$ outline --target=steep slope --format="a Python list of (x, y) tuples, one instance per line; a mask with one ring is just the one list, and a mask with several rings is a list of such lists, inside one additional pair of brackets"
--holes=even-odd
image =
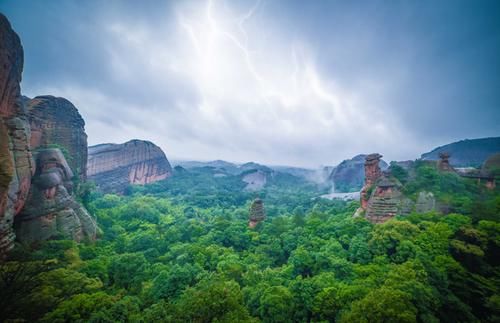
[(488, 157), (496, 153), (500, 152), (500, 137), (489, 137), (491, 138), (471, 139), (463, 140), (438, 147), (427, 153), (422, 154), (421, 159), (424, 160), (439, 160), (439, 153), (448, 153), (450, 156), (450, 164), (456, 167), (470, 167), (468, 166), (478, 167), (483, 164)]
[(0, 256), (12, 247), (15, 236), (12, 228), (14, 217), (23, 207), (29, 191), (33, 167), (29, 145), (29, 136), (30, 130), (26, 110), (23, 104), (20, 93), (20, 85), (23, 66), (23, 49), (19, 38), (12, 28), (6, 17), (0, 14)]
[(165, 179), (171, 175), (172, 169), (170, 164), (161, 148), (148, 141), (136, 140), (132, 140), (123, 144), (102, 144), (89, 147), (88, 153), (87, 176), (90, 181), (94, 181), (99, 189), (103, 192), (114, 192), (123, 193), (126, 188), (131, 184), (138, 184), (142, 185)]
[(70, 157), (67, 161), (71, 169), (83, 182), (86, 176), (87, 152), (87, 136), (84, 129), (85, 123), (75, 106), (69, 101), (63, 98), (51, 96), (38, 96), (26, 102), (29, 115), (31, 130), (31, 137), (30, 144), (32, 149), (54, 145), (60, 146)]
[(96, 238), (98, 229), (94, 220), (80, 204), (76, 202), (73, 193), (73, 173), (60, 149), (54, 148), (35, 150), (36, 169), (27, 201), (24, 207), (16, 218), (14, 225), (18, 241), (29, 243), (62, 237), (80, 241), (85, 238), (92, 240)]
[[(49, 118), (45, 114), (51, 110), (49, 106), (32, 110), (38, 112), (31, 118), (25, 105), (30, 99), (20, 96), (20, 85), (23, 62), (23, 52), (20, 41), (5, 17), (0, 14), (0, 162), (0, 258), (12, 247), (16, 237), (21, 242), (33, 242), (61, 237), (74, 239), (78, 241), (85, 237), (95, 239), (97, 227), (91, 216), (87, 212), (75, 199), (73, 193), (73, 174), (61, 150), (56, 147), (48, 150), (36, 149), (43, 145), (52, 144), (66, 149), (66, 135), (73, 139), (75, 132), (85, 141), (74, 149), (74, 156), (86, 155), (86, 138), (83, 128), (83, 120), (78, 116), (79, 127), (70, 133), (59, 133), (63, 128), (69, 129), (74, 125), (69, 121), (74, 115), (68, 116), (66, 110)], [(34, 120), (34, 132), (31, 131), (30, 120)], [(36, 155), (35, 162), (32, 157), (32, 151)], [(67, 148), (68, 152), (72, 147), (68, 144)]]

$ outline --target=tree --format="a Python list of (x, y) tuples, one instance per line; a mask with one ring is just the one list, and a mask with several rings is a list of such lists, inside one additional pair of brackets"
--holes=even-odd
[(142, 282), (145, 277), (148, 264), (143, 254), (139, 253), (130, 253), (119, 255), (113, 257), (108, 268), (109, 280), (110, 284), (120, 288), (124, 288), (128, 290), (138, 292), (141, 288)]
[(273, 286), (266, 289), (260, 299), (259, 313), (261, 318), (264, 322), (287, 322), (291, 321), (292, 315), (294, 311), (293, 297), (290, 291), (286, 287), (282, 286)]
[(401, 291), (383, 287), (383, 288), (371, 291), (367, 296), (353, 303), (350, 309), (340, 317), (340, 322), (358, 322), (362, 323), (375, 322), (398, 323), (410, 323), (417, 322), (416, 315), (417, 311), (414, 305), (412, 304), (410, 295)]
[(181, 266), (176, 264), (167, 271), (160, 272), (153, 280), (153, 285), (151, 291), (154, 300), (174, 298), (181, 294), (184, 289), (195, 284), (197, 275), (201, 270), (195, 266), (188, 264)]
[(249, 315), (247, 310), (242, 303), (242, 294), (239, 285), (233, 281), (226, 281), (205, 279), (201, 281), (196, 285), (185, 290), (179, 299), (176, 305), (177, 320), (184, 322), (234, 322), (253, 322), (253, 320)]

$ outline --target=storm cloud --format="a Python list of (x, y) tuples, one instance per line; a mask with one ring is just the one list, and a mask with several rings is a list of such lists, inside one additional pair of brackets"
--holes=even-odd
[(22, 86), (23, 93), (30, 97), (46, 94), (66, 97), (76, 105), (85, 119), (90, 144), (126, 141), (133, 138), (151, 140), (163, 148), (169, 158), (208, 160), (219, 159), (305, 166), (333, 164), (359, 153), (381, 152), (387, 160), (413, 159), (436, 146), (460, 139), (500, 135), (500, 4), (495, 1), (285, 1), (269, 0), (236, 2), (219, 0), (203, 1), (25, 1), (3, 0), (0, 7), (21, 37), (25, 52), (25, 64)]

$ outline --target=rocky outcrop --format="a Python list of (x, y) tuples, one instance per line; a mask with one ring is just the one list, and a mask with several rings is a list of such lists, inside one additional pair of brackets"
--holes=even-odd
[(81, 205), (77, 203), (72, 195), (73, 187), (73, 173), (60, 149), (52, 149), (41, 149), (36, 152), (36, 170), (27, 202), (24, 208), (16, 218), (15, 227), (17, 238), (20, 242), (30, 243), (59, 237), (79, 241), (85, 238), (92, 240), (96, 238), (97, 228), (95, 221)]
[(260, 190), (264, 188), (267, 182), (267, 175), (264, 171), (260, 170), (254, 170), (256, 171), (251, 171), (242, 176), (242, 181), (247, 184), (245, 188), (243, 188), (247, 191), (256, 191)]
[(266, 216), (265, 214), (263, 201), (259, 198), (256, 198), (252, 203), (250, 207), (249, 216), (249, 224), (248, 224), (250, 228), (254, 228), (257, 224), (265, 220)]
[[(22, 242), (31, 242), (63, 236), (79, 240), (85, 237), (94, 238), (97, 229), (93, 220), (84, 208), (71, 195), (73, 174), (60, 149), (46, 150), (37, 154), (36, 163), (32, 157), (32, 148), (49, 144), (60, 146), (67, 151), (69, 156), (75, 155), (77, 164), (79, 156), (86, 154), (86, 141), (74, 146), (71, 141), (77, 135), (86, 140), (86, 136), (83, 130), (83, 120), (78, 120), (78, 132), (59, 133), (65, 128), (75, 126), (70, 112), (65, 111), (51, 116), (51, 107), (41, 107), (20, 94), (20, 85), (23, 63), (23, 50), (19, 39), (4, 16), (0, 14), (0, 226), (0, 258), (11, 248), (16, 237), (14, 227), (18, 233), (17, 239)], [(32, 135), (30, 123), (34, 129)], [(30, 104), (30, 111), (25, 107)], [(70, 119), (66, 114), (70, 113)]]
[(148, 141), (136, 140), (132, 140), (123, 144), (102, 144), (89, 147), (88, 154), (87, 174), (88, 180), (95, 182), (99, 190), (108, 193), (112, 192), (119, 193), (123, 193), (130, 184), (137, 184), (142, 185), (165, 179), (171, 175), (172, 171), (170, 164), (161, 148)]
[(380, 169), (379, 162), (382, 156), (376, 153), (365, 156), (365, 182), (360, 195), (360, 209), (356, 212), (356, 216), (364, 215), (366, 219), (373, 223), (382, 223), (390, 219), (399, 214), (406, 214), (410, 213), (414, 205), (414, 203), (403, 195), (401, 191), (402, 185), (400, 181), (392, 175), (390, 169), (384, 172)]
[(87, 136), (84, 129), (85, 123), (75, 106), (69, 101), (63, 98), (51, 96), (38, 96), (26, 102), (29, 114), (29, 118), (31, 130), (31, 135), (30, 144), (32, 149), (57, 146), (61, 148), (68, 156), (67, 161), (70, 167), (75, 174), (81, 181), (85, 181), (87, 160)]
[(500, 153), (496, 153), (488, 158), (483, 165), (480, 172), (482, 177), (486, 180), (486, 184), (485, 184), (488, 189), (495, 189), (497, 185), (497, 181), (500, 181)]
[(0, 256), (12, 248), (15, 237), (13, 230), (13, 224), (14, 218), (24, 206), (30, 187), (33, 165), (29, 145), (30, 129), (26, 111), (20, 93), (20, 85), (23, 66), (23, 50), (18, 36), (12, 29), (7, 19), (0, 13)]
[[(332, 184), (333, 192), (352, 192), (359, 191), (363, 187), (365, 178), (365, 160), (367, 155), (360, 154), (351, 159), (347, 159), (343, 161), (334, 168), (333, 169), (330, 174), (329, 179)], [(388, 166), (386, 162), (380, 159), (379, 163), (379, 167), (383, 170), (387, 168)]]
[(360, 194), (361, 209), (366, 210), (368, 206), (368, 201), (371, 194), (371, 190), (375, 183), (382, 174), (379, 164), (382, 155), (375, 153), (367, 155), (365, 158), (364, 167), (365, 178), (363, 187)]
[(398, 180), (392, 177), (389, 174), (385, 174), (375, 181), (374, 188), (368, 202), (365, 215), (368, 220), (373, 223), (382, 223), (392, 218), (397, 215), (402, 203), (401, 184)]
[(455, 171), (453, 167), (451, 165), (449, 160), (450, 158), (450, 154), (446, 152), (440, 152), (439, 155), (439, 159), (437, 162), (437, 166), (440, 171), (449, 172), (453, 172)]

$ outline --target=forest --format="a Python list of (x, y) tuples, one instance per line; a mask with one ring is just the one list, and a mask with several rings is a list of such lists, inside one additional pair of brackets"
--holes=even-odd
[(500, 323), (500, 1), (419, 1), (159, 0), (136, 1), (70, 0), (0, 0), (0, 323), (40, 322), (45, 323), (153, 323), (291, 323)]
[[(79, 322), (461, 322), (498, 322), (500, 318), (500, 221), (500, 193), (479, 188), (474, 181), (420, 165), (415, 179), (405, 187), (408, 197), (423, 188), (432, 190), (440, 201), (449, 201), (449, 213), (434, 212), (396, 217), (382, 224), (373, 224), (361, 217), (352, 217), (360, 202), (316, 198), (325, 189), (284, 174), (277, 177), (261, 192), (246, 192), (236, 177), (214, 178), (209, 170), (202, 168), (187, 170), (177, 167), (172, 178), (145, 186), (131, 186), (124, 195), (101, 194), (87, 183), (80, 193), (81, 201), (96, 219), (100, 229), (99, 240), (79, 243), (69, 240), (51, 240), (30, 245), (17, 245), (0, 271), (0, 321)], [(249, 204), (257, 196), (264, 201), (267, 219), (253, 228), (248, 228)], [(402, 182), (407, 180), (405, 171), (394, 166), (393, 172)]]

